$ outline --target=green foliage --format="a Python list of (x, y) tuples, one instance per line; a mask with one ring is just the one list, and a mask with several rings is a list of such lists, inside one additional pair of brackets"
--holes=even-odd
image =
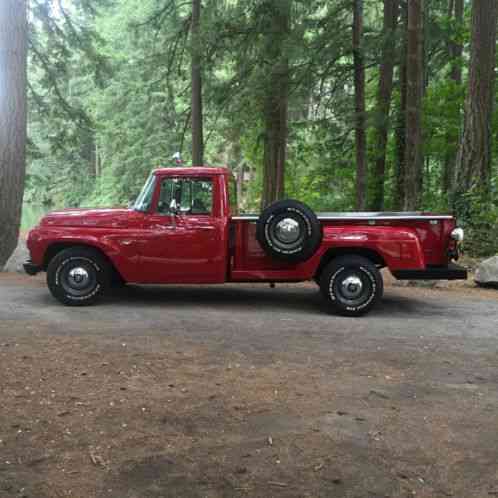
[(456, 207), (459, 214), (458, 219), (460, 224), (466, 231), (466, 236), (464, 248), (467, 253), (476, 257), (482, 257), (498, 253), (498, 239), (496, 235), (498, 232), (498, 196), (490, 196), (486, 193), (476, 191), (472, 191), (464, 195), (459, 201)]
[[(26, 201), (61, 206), (125, 204), (137, 195), (151, 168), (173, 165), (172, 155), (179, 151), (188, 165), (190, 158), (190, 2), (166, 0), (32, 0), (31, 5), (29, 85), (29, 162)], [(317, 210), (353, 210), (355, 195), (354, 114), (350, 0), (278, 0), (292, 3), (291, 28), (284, 45), (290, 71), (287, 166), (285, 184), (287, 196), (302, 200)], [(252, 179), (244, 184), (242, 204), (247, 211), (257, 210), (261, 195), (264, 134), (263, 107), (272, 63), (268, 42), (268, 0), (204, 0), (201, 14), (205, 152), (206, 164), (227, 164), (238, 172), (244, 167)], [(443, 185), (445, 167), (454, 160), (460, 135), (465, 88), (467, 52), (459, 62), (448, 58), (448, 42), (458, 40), (469, 44), (469, 9), (467, 5), (464, 26), (458, 26), (448, 15), (447, 0), (427, 0), (426, 52), (427, 73), (423, 112), (425, 165), (423, 209), (449, 212), (451, 206)], [(367, 109), (369, 164), (374, 160), (373, 133), (379, 62), (382, 44), (382, 2), (366, 0), (364, 50), (367, 67)], [(485, 232), (498, 225), (497, 205), (473, 192), (464, 200), (469, 206), (462, 219), (471, 235), (468, 251), (489, 252), (498, 250)], [(386, 157), (385, 208), (392, 209), (395, 176), (394, 129), (391, 125)], [(393, 122), (399, 107), (399, 70), (395, 71), (391, 116)], [(451, 64), (462, 64), (464, 81), (460, 86), (448, 78)], [(496, 200), (498, 141), (494, 142), (493, 194)], [(493, 134), (498, 130), (498, 113), (494, 113)], [(400, 44), (400, 29), (393, 43)]]

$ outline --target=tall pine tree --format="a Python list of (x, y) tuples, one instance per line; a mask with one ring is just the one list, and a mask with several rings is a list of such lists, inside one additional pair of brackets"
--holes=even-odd
[(0, 270), (4, 265), (17, 245), (20, 226), (24, 188), (27, 115), (27, 7), (25, 0), (1, 0), (0, 5)]

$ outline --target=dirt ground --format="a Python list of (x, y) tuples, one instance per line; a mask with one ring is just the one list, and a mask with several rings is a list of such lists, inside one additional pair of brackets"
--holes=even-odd
[(131, 288), (109, 298), (97, 307), (76, 309), (59, 306), (48, 294), (42, 276), (34, 278), (0, 273), (0, 498), (35, 498), (286, 497), (319, 498), (442, 497), (475, 498), (498, 496), (498, 291), (456, 287), (445, 289), (411, 289), (388, 285), (383, 303), (365, 318), (353, 319), (328, 315), (314, 286), (252, 286)]

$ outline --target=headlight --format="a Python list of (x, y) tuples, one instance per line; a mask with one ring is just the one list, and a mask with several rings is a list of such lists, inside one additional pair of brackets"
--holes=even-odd
[(450, 235), (452, 239), (456, 240), (458, 242), (462, 242), (464, 239), (464, 230), (461, 228), (457, 228), (453, 229)]

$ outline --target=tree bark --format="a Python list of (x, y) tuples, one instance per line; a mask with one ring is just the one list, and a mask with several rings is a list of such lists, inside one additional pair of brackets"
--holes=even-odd
[(400, 46), (399, 86), (400, 100), (396, 120), (396, 128), (395, 132), (396, 140), (395, 152), (396, 160), (395, 182), (394, 186), (393, 205), (395, 209), (403, 209), (406, 195), (405, 190), (405, 174), (406, 170), (405, 161), (406, 139), (406, 120), (407, 98), (407, 20), (408, 16), (407, 11), (407, 0), (402, 0), (400, 4), (403, 29), (402, 42)]
[[(454, 178), (454, 170), (456, 159), (456, 148), (454, 144), (455, 138), (451, 133), (447, 133), (446, 140), (446, 151), (443, 172), (443, 190), (446, 195), (453, 190)], [(453, 38), (448, 44), (448, 53), (451, 61), (451, 65), (449, 77), (458, 87), (462, 84), (462, 69), (461, 60), (463, 53), (463, 45), (461, 41), (453, 36)], [(448, 17), (453, 19), (459, 35), (460, 35), (463, 26), (464, 0), (450, 0), (448, 12)]]
[(363, 52), (362, 48), (363, 28), (363, 0), (353, 0), (353, 53), (354, 75), (355, 101), (355, 134), (356, 156), (356, 209), (359, 211), (365, 210), (366, 205), (367, 173), (366, 152), (366, 116), (365, 93), (365, 72)]
[(413, 210), (419, 208), (421, 203), (423, 162), (422, 145), (422, 99), (424, 88), (423, 37), (424, 0), (409, 0), (408, 5), (407, 56), (406, 133), (405, 164), (405, 193), (404, 210)]
[(232, 143), (231, 152), (231, 168), (236, 178), (236, 185), (238, 205), (241, 209), (244, 205), (243, 193), (244, 173), (244, 168), (245, 164), (243, 159), (241, 139), (241, 129), (237, 126), (233, 126), (230, 138)]
[(497, 24), (498, 8), (496, 0), (474, 0), (472, 4), (471, 39), (471, 49), (469, 79), (465, 106), (463, 130), (457, 156), (456, 167), (457, 180), (455, 188), (455, 200), (464, 193), (476, 187), (484, 192), (489, 191), (490, 184), (492, 152), (491, 145), (491, 129), (494, 98)]
[[(449, 51), (451, 59), (451, 65), (450, 78), (458, 84), (462, 84), (462, 72), (461, 59), (463, 52), (463, 45), (460, 39), (454, 39), (450, 41), (449, 47)], [(460, 32), (463, 26), (464, 6), (464, 0), (454, 0), (454, 18), (455, 24), (460, 36)]]
[(386, 160), (386, 155), (389, 127), (389, 119), (393, 86), (394, 61), (395, 57), (394, 38), (398, 16), (399, 4), (398, 0), (384, 0), (383, 41), (377, 97), (377, 104), (375, 128), (375, 145), (374, 149), (375, 153), (374, 173), (372, 176), (372, 197), (371, 208), (375, 211), (382, 211), (384, 208), (384, 191)]
[(95, 178), (99, 178), (100, 176), (101, 171), (100, 158), (100, 154), (97, 137), (95, 137), (95, 158), (94, 162), (95, 168)]
[(265, 132), (264, 137), (264, 159), (263, 192), (261, 202), (262, 208), (284, 196), (285, 165), (287, 148), (288, 126), (289, 63), (285, 47), (285, 43), (289, 33), (290, 23), (291, 0), (273, 0), (267, 4), (271, 19), (269, 20), (270, 28), (266, 41), (266, 56), (270, 65), (269, 69), (270, 73), (269, 82), (267, 86), (264, 107)]
[(201, 0), (192, 0), (192, 17), (191, 40), (192, 44), (191, 73), (192, 96), (191, 105), (192, 135), (192, 165), (197, 166), (202, 166), (204, 160), (203, 123), (202, 86), (201, 44), (200, 31), (201, 5)]
[(26, 0), (1, 0), (0, 5), (0, 270), (4, 266), (17, 244), (21, 219), (22, 205), (24, 187), (27, 114), (26, 94), (27, 88), (27, 9)]

